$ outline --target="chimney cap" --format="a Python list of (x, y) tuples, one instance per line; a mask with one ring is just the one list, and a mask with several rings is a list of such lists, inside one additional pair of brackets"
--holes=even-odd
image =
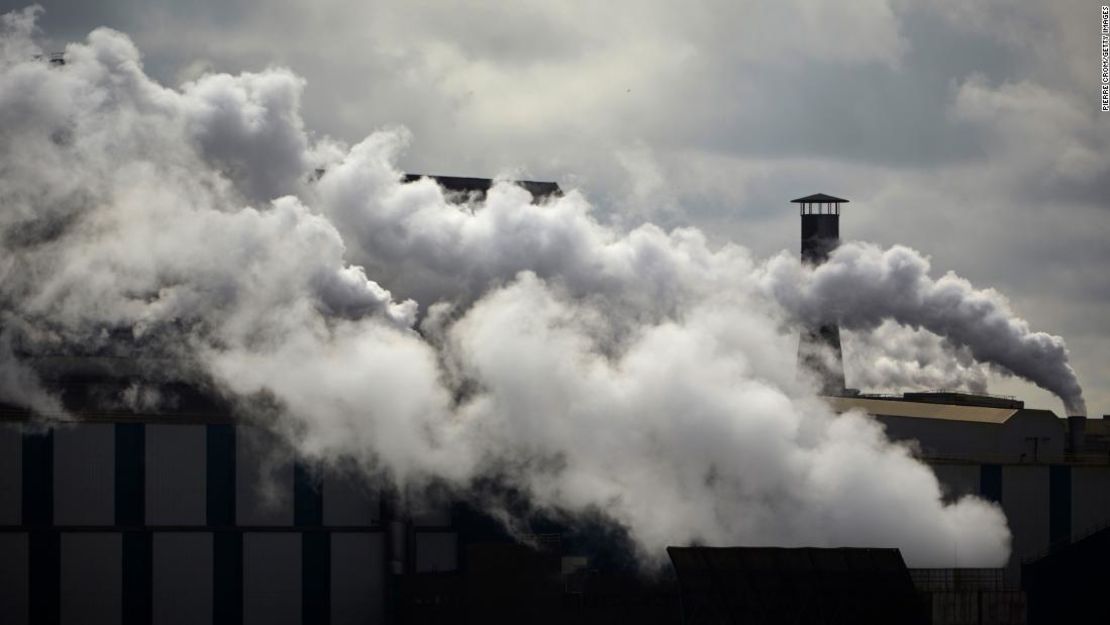
[(848, 203), (848, 200), (821, 193), (811, 195), (791, 200), (791, 203)]

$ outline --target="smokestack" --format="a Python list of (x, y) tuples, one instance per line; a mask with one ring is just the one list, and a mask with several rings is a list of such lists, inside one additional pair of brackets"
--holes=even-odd
[[(816, 265), (824, 263), (830, 254), (839, 244), (839, 223), (840, 205), (848, 200), (821, 193), (791, 200), (800, 205), (801, 225), (801, 259), (805, 264)], [(821, 380), (821, 392), (825, 395), (840, 395), (844, 393), (845, 385), (839, 327), (834, 323), (803, 328), (799, 347), (799, 363), (817, 374)]]

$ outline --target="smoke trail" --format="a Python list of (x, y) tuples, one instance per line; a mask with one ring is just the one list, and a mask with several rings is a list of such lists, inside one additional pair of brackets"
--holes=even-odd
[(870, 244), (852, 243), (838, 248), (826, 263), (810, 271), (792, 259), (780, 255), (769, 263), (764, 280), (765, 287), (776, 299), (796, 315), (810, 322), (838, 321), (846, 328), (867, 330), (875, 328), (888, 318), (914, 328), (923, 328), (946, 339), (954, 345), (966, 348), (975, 359), (1028, 380), (1060, 397), (1069, 415), (1085, 415), (1086, 409), (1078, 379), (1068, 360), (1068, 351), (1061, 337), (1031, 330), (1027, 322), (1014, 314), (1004, 296), (991, 289), (976, 289), (966, 280), (950, 272), (937, 279), (929, 277), (929, 261), (914, 250), (901, 246), (884, 250)]
[(926, 391), (940, 389), (962, 390), (973, 393), (987, 392), (988, 366), (975, 361), (968, 349), (952, 347), (947, 340), (922, 329), (912, 329), (891, 320), (887, 320), (872, 330), (842, 331), (844, 369), (847, 378), (858, 388), (894, 393), (909, 390)]
[[(760, 264), (738, 245), (712, 249), (695, 229), (666, 232), (649, 224), (624, 233), (599, 225), (582, 195), (573, 192), (538, 207), (523, 190), (500, 183), (481, 206), (453, 205), (431, 181), (402, 185), (394, 160), (407, 139), (403, 132), (381, 132), (352, 147), (307, 138), (298, 114), (302, 81), (286, 70), (205, 76), (174, 91), (143, 74), (140, 56), (127, 36), (102, 28), (66, 48), (64, 67), (34, 61), (34, 9), (4, 16), (0, 88), (0, 295), (4, 340), (20, 347), (0, 363), (0, 398), (48, 412), (12, 386), (25, 383), (25, 359), (47, 354), (111, 354), (138, 361), (174, 362), (173, 374), (205, 378), (243, 406), (264, 406), (276, 415), (275, 428), (312, 458), (348, 458), (402, 486), (444, 485), (464, 497), (475, 482), (493, 476), (524, 495), (541, 512), (567, 517), (600, 513), (626, 530), (646, 560), (659, 559), (666, 544), (893, 545), (916, 565), (940, 564), (955, 543), (967, 562), (987, 566), (1005, 562), (1010, 538), (999, 508), (973, 497), (946, 504), (934, 475), (863, 414), (835, 415), (795, 373), (793, 316), (805, 316), (823, 282), (782, 257)], [(940, 310), (929, 329), (949, 329)], [(327, 172), (313, 183), (307, 174), (319, 166)]]
[[(728, 246), (712, 254), (700, 232), (680, 229), (668, 234), (649, 224), (620, 237), (591, 218), (585, 199), (574, 193), (543, 206), (529, 205), (525, 191), (509, 186), (496, 187), (480, 211), (464, 211), (451, 204), (431, 181), (398, 187), (388, 158), (404, 144), (405, 137), (396, 135), (362, 143), (331, 168), (317, 184), (318, 203), (351, 239), (351, 258), (383, 275), (397, 291), (424, 300), (446, 297), (473, 299), (492, 283), (505, 281), (524, 269), (558, 281), (575, 294), (602, 295), (643, 315), (673, 314), (683, 302), (723, 290), (743, 290), (756, 299), (760, 291), (806, 323), (839, 322), (843, 328), (872, 331), (888, 318), (908, 327), (924, 329), (969, 352), (974, 359), (1030, 381), (1060, 396), (1069, 414), (1085, 414), (1082, 392), (1061, 337), (1032, 331), (997, 291), (977, 289), (951, 272), (935, 280), (929, 276), (929, 262), (919, 253), (899, 245), (887, 250), (854, 242), (842, 246), (827, 263), (813, 270), (784, 253), (757, 267), (742, 249)], [(883, 382), (895, 386), (907, 371), (902, 366)], [(930, 377), (948, 382), (958, 379), (933, 373)]]

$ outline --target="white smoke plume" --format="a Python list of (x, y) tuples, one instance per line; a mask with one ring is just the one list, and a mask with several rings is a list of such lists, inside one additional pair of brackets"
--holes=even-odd
[(929, 276), (930, 262), (914, 250), (901, 246), (883, 249), (868, 244), (855, 243), (842, 246), (833, 252), (827, 262), (811, 270), (782, 255), (769, 262), (763, 280), (767, 291), (794, 315), (811, 323), (838, 321), (844, 328), (870, 330), (889, 319), (913, 328), (921, 328), (943, 337), (954, 346), (967, 349), (974, 359), (1030, 381), (1060, 397), (1068, 415), (1086, 415), (1086, 408), (1078, 378), (1069, 363), (1067, 346), (1061, 337), (1031, 330), (1027, 322), (1015, 315), (1005, 297), (993, 289), (977, 289), (966, 280), (950, 272), (936, 279)]
[(177, 374), (202, 377), (242, 406), (264, 405), (278, 415), (274, 426), (310, 458), (352, 461), (406, 489), (434, 483), (464, 497), (474, 483), (492, 477), (521, 493), (540, 511), (565, 518), (599, 514), (623, 528), (646, 561), (658, 561), (667, 544), (830, 545), (898, 546), (913, 566), (941, 565), (955, 546), (970, 565), (995, 566), (1007, 560), (1010, 536), (999, 507), (970, 496), (946, 505), (935, 476), (903, 446), (888, 442), (877, 423), (861, 413), (834, 414), (795, 371), (796, 324), (830, 310), (848, 328), (874, 328), (887, 318), (946, 337), (954, 348), (1076, 399), (1079, 391), (1053, 377), (1070, 372), (1061, 340), (1029, 331), (996, 294), (976, 290), (953, 276), (931, 280), (926, 262), (911, 250), (848, 245), (815, 272), (784, 254), (761, 263), (736, 244), (713, 249), (696, 229), (664, 230), (648, 224), (625, 233), (598, 223), (586, 198), (574, 191), (536, 206), (524, 190), (501, 182), (478, 205), (453, 204), (431, 180), (402, 185), (395, 158), (408, 139), (403, 131), (379, 131), (351, 148), (307, 133), (298, 112), (303, 81), (287, 70), (208, 75), (171, 90), (144, 74), (140, 55), (126, 35), (102, 28), (66, 48), (62, 67), (35, 60), (35, 8), (4, 16), (0, 68), (0, 343), (9, 347), (0, 361), (0, 399), (49, 413), (54, 405), (33, 390), (25, 361), (46, 354), (106, 354), (175, 364)]
[(857, 387), (873, 392), (896, 393), (909, 390), (922, 391), (942, 389), (986, 394), (990, 367), (976, 361), (967, 348), (955, 348), (945, 339), (923, 329), (904, 326), (888, 319), (872, 330), (841, 330), (845, 376)]

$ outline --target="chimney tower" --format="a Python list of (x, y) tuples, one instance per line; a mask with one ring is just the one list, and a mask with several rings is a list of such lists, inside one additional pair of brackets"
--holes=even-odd
[[(839, 244), (839, 225), (840, 205), (848, 202), (848, 200), (820, 193), (790, 201), (800, 205), (801, 225), (801, 258), (804, 263), (816, 266), (826, 261), (829, 255)], [(845, 379), (843, 369), (839, 326), (833, 323), (803, 329), (799, 347), (799, 364), (806, 367), (818, 375), (821, 380), (821, 392), (825, 395), (842, 395), (845, 391)]]

